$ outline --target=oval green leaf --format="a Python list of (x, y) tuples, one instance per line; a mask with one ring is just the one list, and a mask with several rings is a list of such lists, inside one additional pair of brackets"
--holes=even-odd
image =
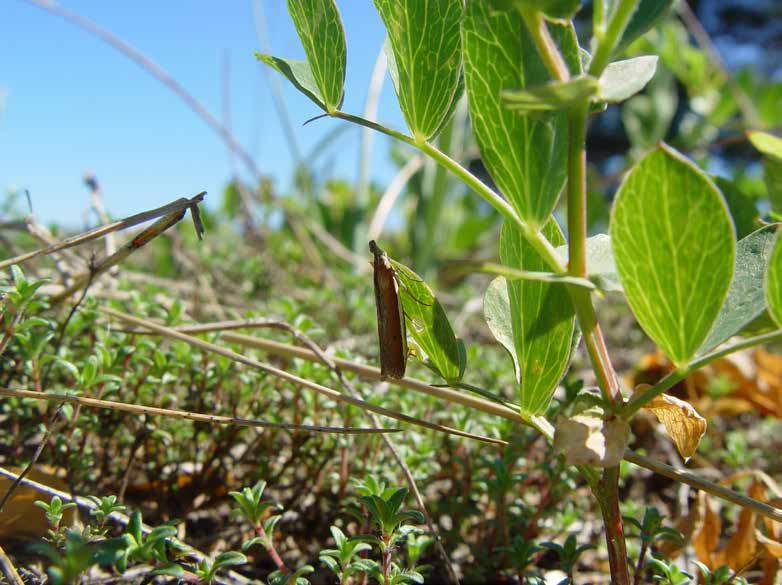
[(490, 330), (498, 342), (506, 349), (512, 360), (517, 383), (520, 379), (520, 369), (514, 339), (508, 287), (508, 281), (503, 277), (496, 277), (489, 285), (484, 296), (484, 317)]
[(665, 17), (672, 6), (675, 0), (640, 0), (637, 7), (630, 20), (622, 36), (618, 49), (621, 50), (628, 46), (631, 42), (648, 31), (658, 22)]
[[(555, 389), (565, 372), (572, 354), (575, 317), (567, 289), (565, 285), (529, 280), (506, 281), (510, 325), (513, 347), (512, 351), (507, 345), (507, 333), (497, 338), (511, 353), (517, 366), (517, 380), (520, 386), (519, 404), (527, 414), (540, 414), (546, 410)], [(531, 271), (546, 270), (547, 264), (512, 225), (504, 223), (500, 238), (500, 258), (503, 263), (514, 268)], [(554, 219), (548, 221), (542, 231), (553, 245), (562, 245), (564, 239)], [(496, 323), (498, 316), (491, 316)], [(509, 328), (507, 322), (502, 327)]]
[(734, 228), (725, 202), (720, 192), (702, 171), (670, 147), (661, 144), (638, 162), (624, 178), (614, 202), (610, 224), (611, 240), (618, 272), (629, 304), (642, 328), (677, 366), (684, 366), (704, 342), (723, 304), (733, 275), (735, 250)]
[(769, 312), (776, 324), (782, 327), (782, 238), (778, 235), (770, 258), (766, 275), (765, 290), (765, 294)]
[(764, 181), (766, 185), (771, 205), (771, 212), (778, 217), (782, 217), (782, 138), (763, 132), (755, 131), (748, 133), (748, 137), (753, 146), (764, 155), (763, 162), (763, 167)]
[(624, 101), (641, 91), (653, 77), (656, 70), (658, 60), (658, 56), (640, 56), (629, 59), (613, 62), (608, 65), (599, 78), (600, 91), (599, 100), (614, 103)]
[(343, 103), (346, 65), (346, 44), (343, 24), (335, 0), (287, 0), (288, 10), (296, 28), (306, 54), (312, 76), (322, 98), (322, 107), (329, 113), (339, 109)]
[(451, 114), (460, 92), (461, 62), (461, 46), (459, 27), (463, 12), (463, 0), (375, 0), (375, 4), (384, 22), (390, 43), (389, 66), (401, 109), (413, 136), (420, 140), (427, 140), (436, 134)]
[(764, 283), (766, 271), (774, 246), (775, 236), (775, 226), (767, 226), (752, 233), (738, 242), (736, 249), (735, 273), (725, 301), (706, 341), (698, 352), (701, 354), (706, 353), (740, 331), (762, 314), (766, 307), (764, 292)]
[(396, 273), (399, 295), (406, 324), (407, 334), (413, 340), (408, 343), (413, 354), (450, 384), (460, 381), (466, 365), (466, 356), (461, 343), (456, 337), (444, 310), (432, 291), (419, 275), (406, 266), (389, 258)]
[(276, 70), (290, 81), (294, 86), (298, 90), (305, 95), (319, 107), (325, 110), (327, 109), (322, 95), (314, 79), (309, 63), (305, 61), (282, 58), (256, 52), (255, 55), (257, 59)]
[[(524, 220), (534, 227), (542, 226), (547, 220), (556, 203), (566, 178), (567, 156), (567, 122), (565, 113), (559, 112), (520, 115), (505, 108), (501, 96), (502, 91), (524, 89), (545, 84), (551, 80), (519, 11), (493, 11), (484, 0), (469, 0), (462, 25), (462, 40), (464, 55), (464, 75), (473, 127), (483, 161), (497, 186)], [(548, 23), (552, 36), (560, 47), (572, 73), (577, 76), (581, 71), (578, 46), (572, 27)]]

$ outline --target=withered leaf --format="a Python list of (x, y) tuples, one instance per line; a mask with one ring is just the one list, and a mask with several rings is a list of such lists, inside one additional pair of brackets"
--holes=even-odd
[(698, 506), (700, 513), (700, 519), (699, 526), (692, 540), (692, 544), (698, 559), (710, 569), (716, 568), (715, 555), (716, 549), (718, 545), (721, 531), (721, 521), (718, 515), (713, 511), (708, 496), (703, 492), (698, 493)]
[(569, 418), (558, 416), (555, 429), (554, 446), (555, 450), (564, 454), (567, 462), (574, 465), (595, 465), (605, 467), (617, 466), (621, 460), (630, 437), (630, 427), (624, 420), (616, 419), (604, 420), (598, 416), (594, 416), (587, 414), (580, 414)]
[(688, 402), (662, 393), (646, 404), (645, 408), (652, 411), (664, 426), (668, 434), (674, 442), (679, 452), (685, 459), (689, 459), (695, 452), (699, 442), (707, 427), (707, 422)]

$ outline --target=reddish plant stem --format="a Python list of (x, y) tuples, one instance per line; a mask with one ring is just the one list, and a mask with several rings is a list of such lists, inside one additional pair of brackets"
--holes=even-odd
[(258, 524), (255, 528), (256, 534), (262, 539), (265, 544), (265, 550), (279, 570), (284, 573), (289, 573), (289, 570), (282, 559), (274, 546), (272, 539), (267, 534), (262, 524)]
[(603, 477), (599, 483), (599, 494), (596, 494), (600, 507), (606, 531), (606, 538), (612, 582), (616, 585), (630, 585), (631, 581), (629, 572), (624, 532), (617, 491), (619, 475), (619, 466), (605, 468)]

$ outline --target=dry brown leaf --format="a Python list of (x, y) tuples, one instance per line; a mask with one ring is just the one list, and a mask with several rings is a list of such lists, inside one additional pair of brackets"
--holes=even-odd
[[(48, 503), (52, 498), (28, 486), (20, 485), (6, 504), (0, 517), (0, 542), (13, 537), (42, 537), (46, 535), (49, 528), (43, 509), (33, 504), (37, 499)], [(67, 492), (67, 486), (55, 469), (45, 466), (41, 466), (30, 471), (26, 478)], [(0, 480), (0, 496), (6, 493), (13, 481), (3, 476)], [(73, 521), (73, 510), (67, 509), (63, 517), (62, 526), (69, 526)], [(16, 473), (22, 470), (11, 468)]]
[(599, 417), (586, 414), (581, 414), (568, 418), (561, 416), (556, 420), (554, 447), (556, 451), (564, 453), (567, 463), (575, 465), (595, 465), (605, 467), (617, 466), (622, 459), (630, 437), (630, 427), (625, 421), (618, 419), (613, 419), (606, 421)]
[(779, 561), (773, 558), (766, 558), (761, 561), (762, 578), (758, 583), (758, 585), (775, 585), (778, 583), (776, 578), (778, 573), (779, 565)]
[[(714, 416), (735, 416), (754, 410), (761, 414), (782, 417), (782, 356), (771, 353), (761, 348), (754, 348), (732, 354), (714, 362), (691, 374), (686, 380), (675, 385), (669, 390), (669, 394), (690, 400), (706, 418)], [(628, 386), (634, 387), (642, 383), (656, 383), (674, 367), (658, 352), (645, 355), (628, 381)], [(717, 379), (730, 387), (730, 393), (716, 397), (711, 394), (714, 383)]]
[(757, 550), (758, 542), (755, 536), (755, 530), (756, 514), (747, 508), (743, 508), (740, 513), (738, 526), (735, 533), (731, 537), (725, 547), (716, 555), (717, 565), (729, 565), (735, 572), (743, 568), (753, 561)]
[(719, 543), (719, 539), (721, 531), (721, 522), (719, 516), (713, 511), (708, 497), (705, 492), (698, 493), (698, 505), (700, 516), (699, 526), (692, 541), (693, 548), (699, 561), (705, 564), (708, 568), (712, 570), (718, 566), (715, 562), (715, 552)]
[(782, 542), (777, 541), (767, 537), (759, 531), (755, 531), (755, 537), (757, 541), (765, 550), (767, 554), (776, 559), (782, 559)]
[(707, 422), (695, 409), (692, 405), (680, 399), (663, 394), (656, 397), (644, 406), (645, 408), (651, 410), (665, 427), (668, 434), (676, 445), (679, 452), (685, 459), (689, 459), (695, 452), (699, 442), (707, 427)]

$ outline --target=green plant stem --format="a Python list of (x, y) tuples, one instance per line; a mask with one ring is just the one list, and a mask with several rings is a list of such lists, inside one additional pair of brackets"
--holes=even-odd
[(637, 562), (635, 567), (633, 579), (633, 585), (641, 585), (641, 578), (643, 574), (645, 561), (645, 557), (647, 552), (647, 544), (644, 540), (641, 545)]
[(552, 78), (558, 81), (567, 81), (570, 76), (568, 68), (561, 54), (553, 40), (549, 32), (543, 15), (540, 11), (532, 9), (521, 9), (521, 13), (524, 21), (535, 43), (539, 53)]
[(748, 338), (716, 351), (711, 352), (693, 361), (685, 367), (672, 371), (656, 384), (633, 396), (631, 400), (625, 405), (621, 412), (622, 416), (628, 419), (650, 401), (687, 377), (695, 371), (719, 359), (736, 352), (770, 342), (782, 340), (782, 329), (772, 332)]
[(605, 0), (593, 0), (592, 4), (593, 10), (593, 37), (599, 42), (602, 40), (605, 34), (605, 13), (606, 11)]
[(516, 226), (527, 240), (555, 273), (560, 274), (564, 273), (565, 269), (550, 242), (536, 229), (523, 222), (511, 205), (501, 196), (486, 185), (456, 161), (451, 158), (427, 141), (419, 141), (408, 135), (363, 118), (340, 111), (335, 111), (331, 116), (370, 128), (410, 145), (424, 153), (453, 174), (484, 199), (506, 219)]
[(585, 148), (589, 105), (585, 102), (568, 113), (568, 170), (567, 193), (568, 257), (568, 271), (570, 275), (580, 277), (587, 277), (586, 254), (586, 154)]
[(591, 60), (588, 73), (594, 77), (598, 78), (610, 61), (611, 57), (623, 34), (631, 18), (637, 7), (639, 0), (618, 0), (617, 4), (612, 12), (604, 35), (598, 41), (598, 45)]
[(467, 261), (458, 263), (450, 274), (456, 274), (460, 275), (467, 274), (474, 272), (480, 272), (502, 276), (509, 280), (525, 280), (561, 284), (565, 284), (590, 290), (594, 290), (599, 287), (592, 281), (587, 278), (576, 277), (549, 272), (523, 270), (491, 262), (475, 261), (477, 262)]

